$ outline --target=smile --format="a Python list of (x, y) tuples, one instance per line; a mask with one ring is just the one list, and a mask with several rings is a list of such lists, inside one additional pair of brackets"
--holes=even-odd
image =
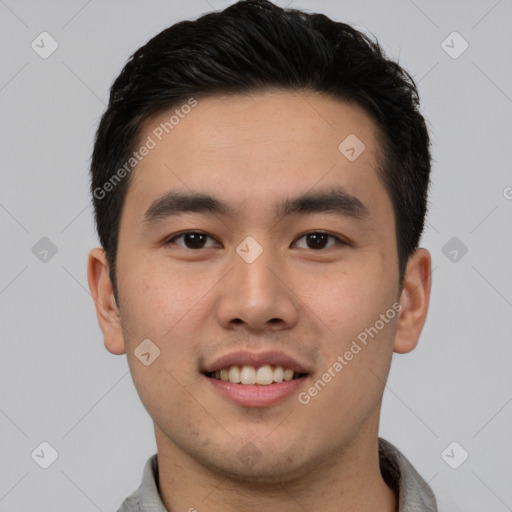
[(241, 366), (235, 365), (212, 372), (207, 373), (208, 377), (235, 384), (268, 386), (274, 383), (278, 383), (290, 381), (297, 379), (305, 375), (288, 368), (284, 368), (281, 366), (273, 366), (266, 364), (255, 368), (257, 367), (247, 365)]

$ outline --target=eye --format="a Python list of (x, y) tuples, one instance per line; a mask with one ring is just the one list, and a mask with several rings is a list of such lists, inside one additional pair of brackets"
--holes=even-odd
[[(321, 232), (311, 232), (303, 235), (296, 240), (305, 239), (307, 247), (300, 247), (298, 248), (314, 249), (316, 250), (329, 248), (336, 245), (346, 245), (346, 242), (335, 236), (327, 233)], [(328, 239), (331, 239), (335, 242), (328, 245)]]
[(207, 234), (199, 232), (190, 231), (188, 232), (184, 232), (180, 234), (175, 235), (165, 241), (163, 245), (169, 245), (174, 243), (178, 240), (182, 239), (184, 245), (179, 243), (175, 244), (188, 249), (196, 250), (198, 249), (202, 249), (206, 247), (212, 247), (212, 245), (208, 246), (206, 244), (206, 239), (215, 240)]
[[(165, 241), (163, 245), (169, 245), (174, 244), (187, 249), (196, 250), (218, 246), (216, 241), (210, 236), (204, 233), (195, 231), (189, 231), (174, 235)], [(326, 249), (338, 245), (347, 245), (347, 243), (338, 237), (322, 232), (310, 232), (299, 237), (295, 243), (298, 248), (303, 248), (317, 250)], [(300, 239), (305, 239), (306, 246), (301, 247), (297, 245)], [(208, 238), (211, 242), (208, 246)]]

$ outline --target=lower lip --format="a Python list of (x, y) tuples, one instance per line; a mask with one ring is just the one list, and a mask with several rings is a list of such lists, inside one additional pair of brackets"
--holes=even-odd
[(285, 381), (268, 385), (245, 385), (232, 383), (205, 376), (205, 377), (216, 390), (236, 403), (243, 406), (250, 407), (264, 407), (276, 404), (293, 394), (299, 387), (303, 385), (307, 377), (303, 377), (289, 381)]

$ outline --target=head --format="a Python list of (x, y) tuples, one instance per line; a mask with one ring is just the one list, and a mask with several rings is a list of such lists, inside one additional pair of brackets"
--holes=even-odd
[[(155, 423), (156, 434), (198, 460), (236, 475), (258, 476), (303, 470), (307, 461), (317, 463), (364, 432), (374, 432), (392, 352), (408, 352), (415, 347), (426, 316), (430, 286), (430, 261), (427, 251), (418, 248), (426, 214), (430, 167), (429, 138), (413, 79), (398, 64), (386, 58), (379, 45), (347, 24), (335, 22), (323, 15), (282, 9), (264, 0), (248, 0), (164, 30), (134, 53), (112, 86), (109, 103), (97, 130), (91, 166), (91, 186), (98, 234), (103, 249), (90, 254), (89, 278), (107, 348), (118, 355), (126, 352), (138, 393)], [(218, 395), (207, 380), (216, 360), (234, 350), (267, 351), (271, 348), (287, 353), (307, 371), (302, 399), (287, 399), (268, 407), (242, 407)], [(269, 464), (249, 468), (237, 455), (251, 441)], [(146, 338), (161, 354), (147, 367), (137, 358), (135, 351)], [(327, 373), (331, 375), (317, 391), (306, 392)], [(337, 357), (351, 351), (352, 356), (342, 364)], [(360, 335), (367, 328), (366, 344)]]

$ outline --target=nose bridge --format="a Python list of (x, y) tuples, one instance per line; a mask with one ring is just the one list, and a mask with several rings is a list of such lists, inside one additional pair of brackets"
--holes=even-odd
[(245, 297), (246, 303), (255, 305), (259, 303), (260, 306), (269, 305), (281, 292), (277, 278), (275, 269), (279, 268), (279, 262), (275, 251), (269, 242), (262, 245), (249, 237), (237, 247), (237, 257), (238, 261), (235, 260), (235, 266), (234, 273), (238, 282), (237, 288), (240, 292), (240, 297)]
[(278, 254), (271, 246), (270, 242), (264, 246), (252, 239), (246, 239), (237, 247), (233, 263), (234, 267), (228, 276), (222, 291), (218, 313), (223, 324), (242, 321), (252, 328), (261, 329), (271, 321), (274, 325), (278, 319), (281, 323), (289, 325), (294, 323), (297, 317), (295, 303), (292, 292), (282, 281), (279, 276), (283, 274), (283, 267)]
[[(279, 265), (278, 259), (269, 245), (253, 260), (245, 260), (242, 256), (236, 264), (235, 273), (239, 274), (240, 278), (245, 285), (247, 292), (253, 294), (257, 292), (262, 293), (269, 293), (275, 288), (277, 288), (276, 277), (276, 270), (272, 271), (273, 267), (277, 269)], [(255, 250), (251, 248), (250, 251)]]

